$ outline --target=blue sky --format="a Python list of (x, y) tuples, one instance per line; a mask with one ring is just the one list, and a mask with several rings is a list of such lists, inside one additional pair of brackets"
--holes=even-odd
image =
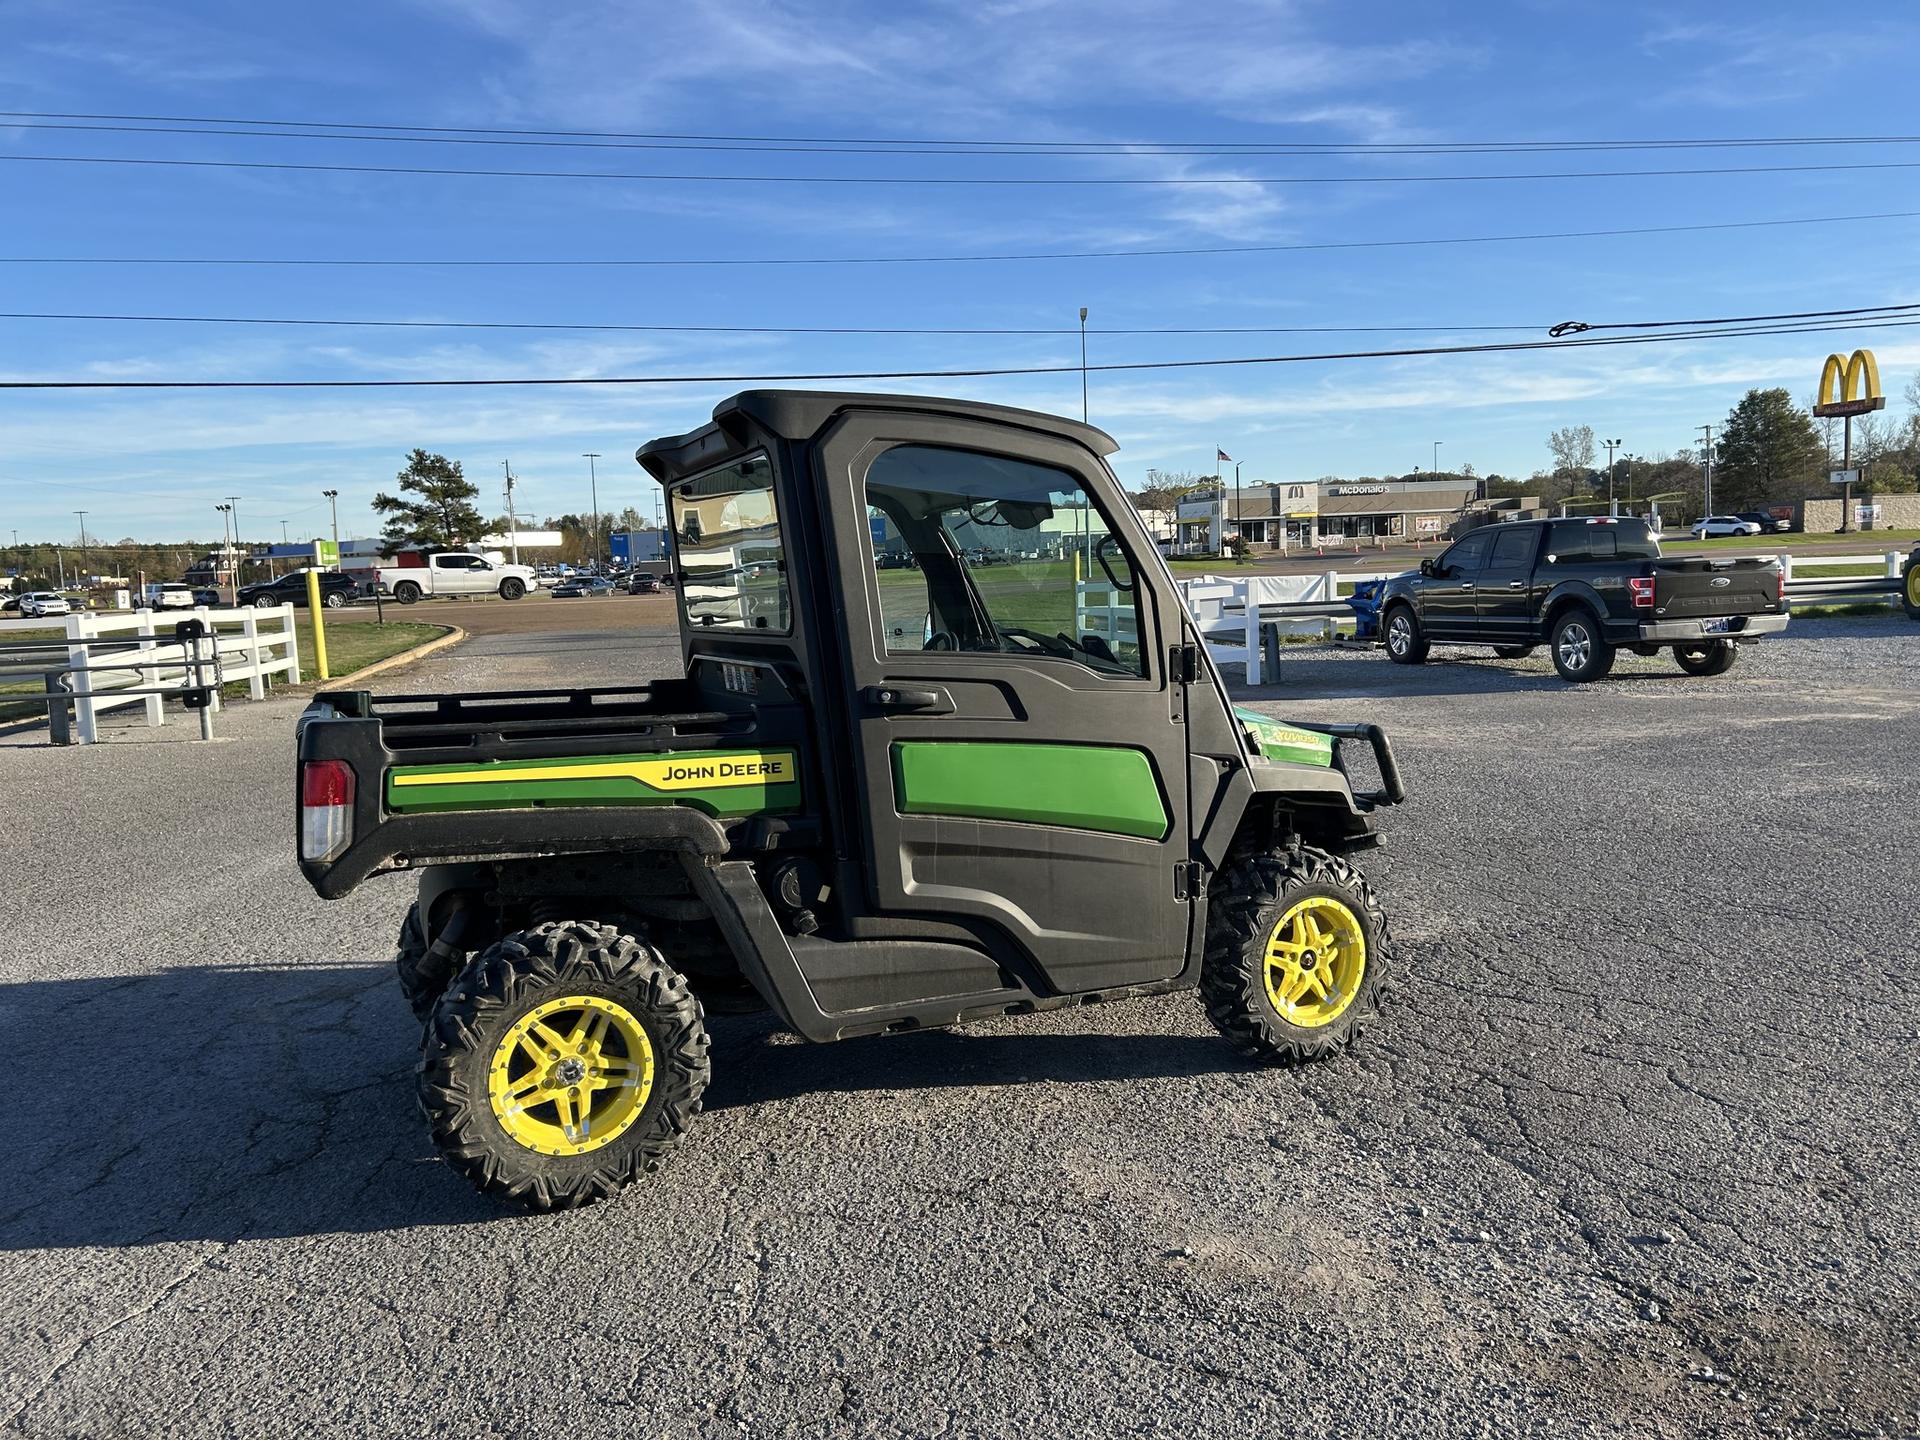
[[(0, 109), (423, 125), (996, 141), (1344, 142), (1726, 138), (1907, 132), (1920, 14), (1881, 6), (1815, 34), (1804, 6), (1587, 4), (1067, 3), (525, 3), (509, 0), (283, 6), (180, 0), (170, 6), (11, 0), (0, 11)], [(0, 310), (721, 326), (1070, 327), (1088, 305), (1092, 361), (1264, 354), (1502, 337), (1459, 330), (1410, 335), (1107, 336), (1100, 329), (1184, 326), (1514, 326), (1803, 310), (1920, 300), (1920, 251), (1914, 219), (1553, 242), (1007, 263), (811, 267), (418, 269), (0, 264)], [(0, 158), (0, 256), (531, 259), (910, 255), (1390, 240), (1920, 211), (1920, 170), (1418, 184), (1015, 187), (817, 186), (404, 176), (55, 164)], [(324, 488), (340, 489), (342, 534), (373, 531), (367, 503), (416, 444), (460, 459), (496, 510), (501, 459), (512, 458), (526, 512), (583, 509), (587, 451), (600, 451), (602, 507), (652, 500), (630, 455), (641, 440), (694, 426), (730, 385), (648, 389), (331, 392), (0, 393), (0, 540), (70, 538), (83, 505), (96, 538), (217, 535), (216, 498), (236, 492), (251, 536), (325, 532)], [(1756, 383), (1809, 393), (1828, 349), (1874, 344), (1894, 397), (1920, 364), (1920, 335), (1729, 338), (1674, 346), (1093, 376), (1091, 417), (1120, 439), (1120, 476), (1203, 468), (1220, 445), (1251, 480), (1398, 472), (1432, 463), (1522, 474), (1546, 463), (1548, 430), (1585, 422), (1643, 455), (1676, 451)], [(850, 337), (298, 329), (0, 320), (0, 374), (14, 378), (348, 378), (812, 371), (1074, 363), (1071, 336)], [(481, 168), (1145, 178), (1436, 174), (1920, 160), (1920, 145), (1769, 151), (1364, 158), (785, 156), (123, 134), (0, 128), (0, 157), (106, 155)], [(1078, 413), (1077, 375), (852, 386), (924, 390)]]

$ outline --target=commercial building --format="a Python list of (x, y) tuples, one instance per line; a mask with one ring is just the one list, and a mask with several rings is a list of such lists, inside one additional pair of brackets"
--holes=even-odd
[(1176, 521), (1180, 553), (1217, 552), (1226, 536), (1240, 535), (1254, 550), (1276, 550), (1373, 539), (1443, 539), (1457, 520), (1478, 502), (1478, 482), (1466, 478), (1436, 478), (1255, 484), (1190, 495), (1180, 501)]

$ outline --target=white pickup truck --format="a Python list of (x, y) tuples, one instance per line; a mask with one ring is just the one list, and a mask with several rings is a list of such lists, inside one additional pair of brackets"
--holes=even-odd
[(376, 570), (377, 584), (402, 604), (411, 604), (426, 596), (474, 595), (496, 593), (506, 600), (519, 600), (536, 584), (533, 567), (495, 561), (471, 552), (444, 552), (431, 555), (424, 566), (382, 567)]

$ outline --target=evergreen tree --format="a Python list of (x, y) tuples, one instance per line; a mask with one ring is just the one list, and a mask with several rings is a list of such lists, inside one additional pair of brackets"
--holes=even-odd
[(1724, 513), (1801, 498), (1816, 489), (1813, 482), (1820, 470), (1824, 451), (1810, 416), (1795, 404), (1786, 388), (1751, 389), (1731, 411), (1717, 440), (1714, 485), (1716, 506)]
[(402, 495), (376, 494), (371, 507), (386, 517), (384, 539), (397, 543), (420, 543), (442, 550), (476, 542), (483, 532), (483, 521), (473, 502), (479, 496), (478, 488), (465, 480), (459, 463), (417, 448), (411, 452), (407, 466), (395, 477)]

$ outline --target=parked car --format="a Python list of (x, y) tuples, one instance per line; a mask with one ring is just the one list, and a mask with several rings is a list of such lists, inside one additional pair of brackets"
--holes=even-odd
[(1742, 512), (1733, 518), (1749, 521), (1759, 527), (1758, 533), (1768, 533), (1789, 532), (1792, 527), (1792, 519), (1778, 517), (1767, 511)]
[(42, 618), (52, 616), (63, 616), (71, 613), (72, 607), (65, 596), (56, 592), (29, 592), (21, 597), (19, 607), (21, 615), (28, 618)]
[(426, 596), (497, 594), (504, 600), (518, 600), (536, 585), (536, 573), (532, 567), (492, 561), (483, 556), (467, 552), (445, 552), (433, 554), (426, 565), (382, 567), (375, 571), (376, 583), (402, 604), (411, 604)]
[(659, 577), (651, 572), (635, 571), (628, 579), (626, 587), (628, 593), (632, 595), (653, 594), (662, 593), (663, 589)]
[(573, 576), (556, 587), (552, 593), (556, 598), (593, 597), (605, 596), (613, 593), (615, 587), (611, 581), (599, 576), (582, 574)]
[[(268, 608), (284, 605), (304, 606), (308, 603), (307, 572), (303, 570), (293, 572), (270, 581), (252, 583), (240, 588), (237, 599), (238, 605)], [(352, 602), (358, 594), (358, 583), (354, 577), (343, 572), (321, 571), (319, 575), (322, 605), (330, 609), (341, 608)]]
[(197, 606), (218, 607), (224, 604), (226, 595), (216, 586), (202, 586), (193, 589), (194, 604)]
[(139, 608), (147, 609), (193, 608), (197, 603), (193, 586), (182, 582), (149, 583), (144, 588)]
[(1761, 534), (1761, 526), (1753, 520), (1731, 515), (1709, 516), (1694, 524), (1690, 532), (1695, 539), (1722, 537), (1749, 537)]
[(1732, 666), (1736, 646), (1785, 630), (1789, 620), (1782, 566), (1774, 557), (1662, 556), (1642, 520), (1594, 518), (1499, 523), (1472, 531), (1437, 557), (1421, 561), (1419, 570), (1391, 578), (1382, 586), (1380, 620), (1388, 657), (1398, 664), (1421, 664), (1433, 642), (1489, 645), (1500, 658), (1520, 659), (1545, 642), (1561, 678), (1576, 682), (1599, 680), (1611, 670), (1619, 647), (1649, 656), (1671, 646), (1682, 669), (1692, 675), (1718, 675)]

